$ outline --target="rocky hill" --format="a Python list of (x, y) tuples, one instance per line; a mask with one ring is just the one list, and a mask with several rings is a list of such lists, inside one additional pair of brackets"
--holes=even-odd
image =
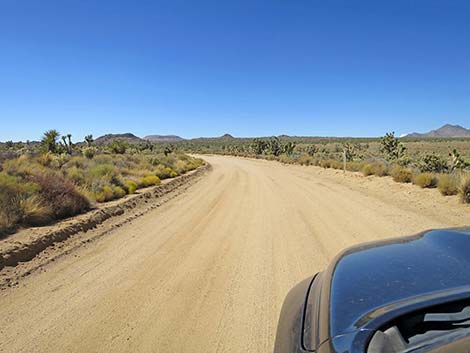
[(453, 138), (470, 137), (470, 130), (458, 125), (447, 124), (441, 127), (441, 128), (424, 133), (417, 133), (415, 132), (407, 135), (404, 137), (425, 138)]
[(146, 136), (142, 139), (147, 140), (153, 142), (174, 142), (182, 141), (186, 140), (182, 138), (182, 137), (174, 135), (149, 135), (147, 136)]
[(98, 137), (95, 141), (96, 144), (107, 144), (117, 140), (124, 141), (131, 144), (136, 143), (144, 142), (144, 140), (138, 137), (131, 133), (125, 133), (121, 134), (108, 134)]

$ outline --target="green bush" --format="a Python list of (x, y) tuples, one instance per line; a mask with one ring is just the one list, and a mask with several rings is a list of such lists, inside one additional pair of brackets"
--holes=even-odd
[(414, 177), (413, 182), (414, 184), (419, 186), (422, 188), (433, 188), (437, 186), (438, 180), (436, 176), (434, 174), (430, 173), (422, 173)]
[(459, 190), (459, 186), (458, 179), (456, 176), (448, 174), (442, 174), (439, 178), (437, 186), (442, 195), (446, 196), (455, 195), (457, 194)]
[(395, 182), (406, 183), (410, 183), (412, 180), (413, 175), (410, 169), (397, 165), (394, 165), (391, 170), (390, 174)]
[(140, 186), (142, 187), (146, 187), (155, 185), (160, 184), (161, 181), (160, 180), (157, 176), (153, 175), (148, 176), (144, 177), (140, 180)]
[(113, 188), (109, 185), (104, 185), (98, 193), (97, 191), (94, 195), (97, 202), (105, 202), (110, 201), (114, 199), (114, 193)]
[(124, 185), (125, 188), (128, 194), (133, 194), (137, 190), (138, 186), (136, 182), (132, 180), (127, 180)]
[(114, 198), (117, 199), (124, 197), (126, 194), (126, 192), (122, 187), (118, 186), (114, 186), (113, 191)]

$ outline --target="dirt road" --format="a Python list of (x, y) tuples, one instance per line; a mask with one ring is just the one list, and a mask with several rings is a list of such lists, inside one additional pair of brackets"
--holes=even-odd
[(323, 268), (340, 249), (358, 242), (417, 232), (428, 228), (464, 225), (470, 224), (470, 208), (458, 204), (456, 197), (442, 198), (436, 190), (422, 190), (413, 186), (394, 183), (388, 178), (370, 178), (312, 167), (286, 166), (272, 162), (220, 157), (206, 157), (214, 168), (205, 178), (177, 198), (124, 226), (114, 230), (88, 247), (79, 249), (22, 280), (18, 287), (0, 292), (0, 352), (271, 352), (280, 307), (287, 292), (295, 283)]

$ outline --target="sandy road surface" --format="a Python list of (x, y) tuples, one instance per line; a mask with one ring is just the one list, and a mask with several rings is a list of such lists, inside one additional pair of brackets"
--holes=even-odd
[(277, 319), (283, 299), (290, 287), (300, 280), (323, 268), (339, 250), (357, 242), (416, 232), (428, 228), (470, 224), (470, 208), (458, 204), (456, 198), (443, 198), (434, 190), (422, 190), (412, 186), (396, 184), (385, 178), (365, 178), (311, 167), (285, 166), (271, 162), (239, 159), (228, 157), (206, 157), (214, 168), (205, 178), (172, 201), (101, 238), (88, 247), (80, 249), (21, 281), (19, 287), (0, 292), (0, 352), (271, 352)]

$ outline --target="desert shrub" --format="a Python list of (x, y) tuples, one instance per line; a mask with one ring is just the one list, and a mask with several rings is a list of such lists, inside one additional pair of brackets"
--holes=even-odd
[(126, 194), (126, 192), (122, 187), (118, 186), (114, 186), (113, 191), (114, 198), (116, 199), (124, 197)]
[(126, 180), (124, 184), (125, 190), (126, 190), (128, 194), (133, 194), (137, 190), (138, 186), (136, 182), (132, 180)]
[(101, 203), (104, 202), (110, 201), (114, 199), (114, 193), (113, 188), (109, 185), (104, 185), (100, 190), (94, 193), (94, 197), (96, 201)]
[(290, 156), (286, 154), (281, 154), (279, 157), (279, 161), (282, 163), (288, 164), (292, 164), (294, 162), (291, 156)]
[(383, 176), (387, 175), (388, 171), (388, 169), (387, 165), (383, 162), (371, 162), (373, 163), (368, 163), (364, 165), (362, 169), (362, 173), (366, 176), (373, 175), (379, 176)]
[(185, 161), (181, 160), (177, 160), (174, 164), (174, 170), (179, 174), (184, 174), (187, 170), (187, 165)]
[(468, 204), (469, 202), (470, 204), (470, 175), (464, 175), (466, 176), (462, 177), (459, 189), (460, 200), (464, 203)]
[(372, 166), (370, 163), (367, 163), (363, 165), (362, 170), (361, 170), (364, 176), (368, 176), (373, 175)]
[(148, 175), (150, 176), (143, 177), (140, 181), (140, 183), (139, 183), (141, 187), (146, 187), (155, 185), (160, 184), (160, 180), (157, 176), (153, 175)]
[(326, 168), (331, 168), (331, 160), (321, 160), (319, 165), (321, 166), (319, 167)]
[(36, 171), (42, 170), (46, 169), (38, 163), (33, 163), (29, 157), (25, 155), (19, 157), (14, 159), (4, 161), (1, 166), (3, 172), (8, 175), (23, 178), (32, 174)]
[(82, 148), (82, 152), (83, 156), (87, 158), (88, 159), (93, 159), (97, 151), (95, 147), (90, 146)]
[(3, 234), (12, 228), (21, 221), (23, 215), (20, 205), (21, 197), (22, 199), (24, 193), (20, 185), (15, 177), (9, 176), (3, 173), (0, 173), (0, 234)]
[(37, 195), (33, 195), (26, 198), (21, 199), (19, 204), (21, 209), (22, 215), (22, 223), (26, 225), (33, 226), (40, 226), (45, 225), (51, 222), (54, 217), (52, 208), (42, 198)]
[(422, 188), (433, 188), (437, 186), (438, 180), (436, 176), (434, 174), (430, 173), (421, 173), (414, 177), (413, 182), (413, 184), (420, 186)]
[(93, 166), (89, 169), (88, 173), (91, 178), (104, 178), (107, 180), (111, 180), (112, 178), (117, 176), (117, 171), (115, 167), (113, 165), (109, 164), (98, 164)]
[(170, 178), (171, 170), (171, 168), (166, 167), (162, 164), (158, 164), (155, 169), (155, 175), (156, 175), (161, 179), (165, 179)]
[(163, 179), (177, 176), (178, 172), (182, 173), (196, 168), (203, 164), (202, 160), (182, 154), (172, 153), (166, 156), (162, 153), (158, 154), (138, 154), (134, 155), (124, 154), (96, 154), (91, 160), (81, 155), (75, 155), (51, 153), (37, 154), (26, 151), (24, 155), (15, 154), (9, 157), (4, 154), (0, 153), (0, 233), (4, 233), (14, 229), (19, 225), (40, 225), (48, 223), (53, 220), (71, 216), (84, 211), (90, 207), (89, 199), (104, 202), (122, 197), (126, 194), (134, 193), (138, 187), (156, 185)]
[(307, 165), (312, 165), (314, 164), (314, 160), (313, 157), (307, 154), (304, 154), (299, 157), (298, 162), (300, 165), (304, 165), (309, 166)]
[(90, 206), (89, 200), (75, 189), (75, 185), (70, 181), (54, 173), (43, 173), (32, 177), (32, 181), (40, 186), (39, 194), (44, 201), (50, 206), (55, 219), (59, 219), (78, 214), (88, 210)]
[(343, 163), (339, 161), (335, 160), (332, 160), (330, 166), (332, 167), (330, 168), (337, 169), (343, 169)]
[(364, 165), (364, 162), (360, 161), (351, 161), (346, 163), (346, 169), (350, 171), (358, 172), (361, 171)]
[(83, 169), (80, 169), (75, 166), (72, 166), (72, 167), (66, 170), (65, 175), (69, 180), (73, 181), (76, 185), (81, 185), (85, 184), (86, 180), (86, 177), (84, 172)]
[(446, 196), (455, 195), (458, 193), (459, 187), (458, 179), (456, 176), (448, 174), (443, 174), (439, 176), (439, 178), (437, 186), (442, 195)]
[(413, 177), (411, 170), (407, 168), (398, 165), (394, 165), (391, 170), (390, 173), (394, 181), (402, 183), (408, 183), (412, 181), (412, 177)]

